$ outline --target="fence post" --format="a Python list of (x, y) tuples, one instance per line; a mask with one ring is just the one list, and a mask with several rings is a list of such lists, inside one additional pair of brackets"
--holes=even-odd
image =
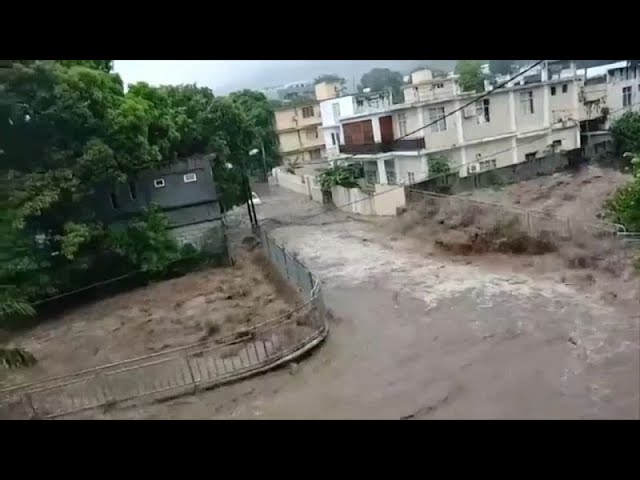
[(193, 385), (193, 392), (196, 393), (197, 391), (197, 384), (189, 358), (188, 354), (185, 354), (183, 358), (187, 366), (188, 371), (190, 376), (191, 382)]
[(33, 400), (31, 394), (27, 393), (22, 396), (22, 401), (25, 406), (25, 410), (29, 411), (30, 409), (32, 417), (32, 419), (35, 419), (39, 417), (38, 413), (33, 402)]
[(287, 262), (286, 255), (287, 257), (286, 251), (283, 246), (280, 246), (282, 253), (284, 265), (283, 264), (284, 270), (284, 274), (286, 278), (290, 280), (287, 267)]

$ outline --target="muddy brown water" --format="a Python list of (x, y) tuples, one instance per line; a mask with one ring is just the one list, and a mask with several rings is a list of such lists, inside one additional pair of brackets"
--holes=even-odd
[[(552, 418), (640, 418), (640, 322), (634, 309), (603, 303), (599, 296), (514, 267), (510, 273), (504, 264), (499, 272), (485, 264), (479, 265), (417, 253), (409, 242), (385, 242), (376, 226), (339, 217), (334, 220), (341, 222), (279, 227), (272, 233), (322, 278), (325, 303), (334, 312), (330, 333), (324, 345), (294, 367), (287, 367), (240, 383), (167, 403), (99, 414), (108, 418), (140, 418), (355, 419), (516, 418), (529, 419)], [(277, 206), (305, 203), (299, 196), (275, 190)], [(268, 212), (271, 194), (261, 192), (263, 216)]]

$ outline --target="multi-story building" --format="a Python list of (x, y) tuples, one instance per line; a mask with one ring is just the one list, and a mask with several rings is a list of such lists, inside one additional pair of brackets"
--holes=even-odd
[(619, 118), (628, 111), (640, 112), (640, 65), (629, 64), (628, 60), (579, 70), (578, 75), (582, 83), (582, 109), (580, 117), (581, 121), (600, 119), (604, 128), (608, 128), (612, 122)]
[[(308, 101), (282, 107), (275, 111), (275, 131), (278, 137), (280, 154), (285, 162), (297, 160), (303, 163), (317, 161), (325, 157), (325, 142), (319, 128), (322, 124), (319, 101), (315, 100)], [(315, 97), (322, 99), (338, 95), (341, 87), (336, 83), (322, 83), (315, 86)]]
[[(461, 176), (540, 158), (548, 150), (572, 150), (580, 147), (579, 114), (579, 84), (576, 76), (550, 78), (546, 64), (537, 80), (516, 82), (503, 88), (493, 90), (483, 99), (477, 92), (462, 92), (456, 75), (434, 78), (429, 71), (414, 72), (411, 77), (411, 83), (404, 87), (405, 103), (365, 111), (342, 111), (351, 104), (344, 99), (339, 102), (339, 120), (335, 122), (334, 101), (321, 104), (326, 150), (335, 158), (363, 162), (365, 175), (371, 183), (413, 183), (429, 176), (429, 160), (436, 156), (447, 161), (452, 170), (457, 170)], [(333, 115), (324, 122), (324, 114), (330, 110)], [(337, 139), (339, 155), (334, 149)], [(464, 110), (456, 111), (469, 102)]]

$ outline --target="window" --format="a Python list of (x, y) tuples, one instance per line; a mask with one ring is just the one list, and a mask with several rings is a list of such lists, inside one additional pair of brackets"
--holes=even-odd
[(320, 159), (322, 154), (322, 150), (320, 149), (315, 149), (310, 151), (310, 158), (311, 160), (315, 160)]
[(413, 172), (407, 172), (408, 180), (409, 184), (414, 184), (415, 182), (415, 173)]
[(110, 199), (113, 210), (119, 208), (119, 206), (116, 195), (115, 193), (110, 193)]
[(603, 142), (599, 142), (594, 145), (594, 150), (596, 154), (599, 153), (606, 151), (607, 148), (606, 143), (604, 140)]
[(136, 187), (134, 182), (129, 182), (128, 186), (129, 186), (130, 199), (135, 200), (137, 198), (137, 194)]
[(521, 112), (525, 115), (534, 113), (533, 95), (533, 91), (529, 91), (525, 92), (521, 92), (520, 95)]
[(183, 174), (183, 179), (184, 183), (189, 183), (198, 181), (197, 180), (196, 173), (188, 173), (184, 175)]
[(484, 99), (476, 103), (476, 116), (478, 124), (484, 124), (490, 122), (490, 99)]
[(336, 103), (333, 103), (332, 106), (333, 116), (334, 122), (337, 122), (339, 120), (340, 116), (340, 105), (337, 101)]
[(309, 106), (307, 107), (303, 107), (302, 110), (302, 114), (303, 118), (309, 118), (314, 116), (314, 108), (313, 106)]
[(629, 85), (629, 87), (624, 87), (622, 90), (623, 103), (623, 107), (627, 107), (631, 106), (631, 101), (632, 89)]
[(165, 187), (165, 183), (164, 179), (158, 179), (154, 180), (154, 187), (157, 188), (161, 188)]
[(551, 95), (554, 96), (556, 95), (556, 88), (555, 86), (551, 86), (550, 89)]
[(434, 86), (435, 89), (439, 89), (444, 88), (444, 84), (442, 83), (435, 83)]
[(537, 151), (536, 152), (526, 153), (525, 156), (525, 161), (527, 162), (532, 161), (536, 159)]
[(494, 159), (489, 159), (491, 160), (480, 161), (480, 171), (485, 171), (494, 168), (496, 168), (496, 160)]
[(339, 134), (337, 133), (331, 133), (332, 146), (333, 145), (335, 146), (339, 144)]
[(568, 92), (568, 84), (563, 84), (562, 87), (562, 92), (563, 94)]
[(428, 109), (429, 119), (430, 122), (435, 122), (431, 127), (431, 132), (440, 132), (446, 130), (446, 119), (444, 118), (445, 112), (444, 107), (437, 107)]
[(305, 135), (307, 140), (311, 140), (316, 139), (318, 138), (318, 134), (317, 129), (307, 129), (309, 130), (305, 130)]
[(556, 152), (562, 145), (562, 140), (554, 140), (552, 143), (552, 147)]
[(404, 113), (399, 113), (397, 117), (398, 122), (398, 126), (399, 136), (403, 136), (406, 135), (407, 131), (407, 121), (406, 114)]

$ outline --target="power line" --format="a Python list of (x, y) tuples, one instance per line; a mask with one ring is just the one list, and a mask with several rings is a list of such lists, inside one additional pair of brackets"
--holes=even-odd
[[(506, 80), (498, 85), (493, 89), (485, 93), (462, 106), (437, 119), (422, 126), (417, 129), (398, 138), (396, 141), (411, 135), (436, 123), (464, 109), (468, 106), (474, 104), (479, 100), (487, 97), (509, 84), (511, 82), (546, 61), (541, 60), (534, 63), (524, 70)], [(368, 197), (335, 207), (341, 208), (367, 200), (372, 197), (396, 190), (397, 189), (392, 189), (372, 194)], [(501, 153), (505, 153), (519, 147), (516, 144), (516, 147), (512, 147), (507, 150), (488, 155), (486, 157), (491, 157)], [(425, 179), (429, 180), (445, 176), (451, 174), (449, 173), (432, 176)], [(314, 214), (306, 215), (305, 218), (309, 218), (326, 212), (323, 210)], [(420, 182), (416, 182), (405, 185), (398, 186), (397, 188), (402, 188), (420, 183), (424, 180)], [(354, 155), (345, 156), (339, 159), (343, 160), (356, 157)], [(533, 136), (532, 141), (538, 139), (538, 136)], [(317, 162), (325, 164), (327, 162)], [(527, 142), (521, 142), (526, 144)]]
[(498, 85), (493, 89), (484, 93), (478, 97), (475, 97), (470, 101), (458, 108), (453, 110), (447, 114), (442, 116), (431, 122), (401, 136), (397, 139), (394, 140), (396, 141), (403, 139), (437, 123), (453, 115), (454, 114), (463, 110), (469, 106), (473, 105), (480, 100), (491, 95), (496, 91), (504, 87), (517, 78), (525, 74), (545, 61), (546, 60), (541, 60), (534, 63), (524, 70)]
[[(414, 185), (439, 178), (442, 178), (452, 174), (454, 172), (448, 172), (440, 174), (434, 175), (420, 181), (407, 184), (399, 185), (395, 188), (387, 190), (383, 192), (374, 192), (367, 197), (340, 205), (335, 206), (339, 209), (368, 200), (373, 197), (394, 191), (401, 188), (410, 187)], [(522, 146), (539, 140), (541, 136), (548, 134), (545, 130), (538, 135), (532, 135), (531, 139), (528, 139), (519, 143), (514, 147), (512, 147), (485, 155), (484, 158), (489, 158), (512, 151)], [(327, 212), (323, 208), (323, 210), (306, 215), (302, 215), (301, 218), (310, 218)], [(640, 104), (640, 101), (614, 110), (609, 113), (614, 113)], [(460, 164), (452, 167), (456, 169), (468, 164)]]

